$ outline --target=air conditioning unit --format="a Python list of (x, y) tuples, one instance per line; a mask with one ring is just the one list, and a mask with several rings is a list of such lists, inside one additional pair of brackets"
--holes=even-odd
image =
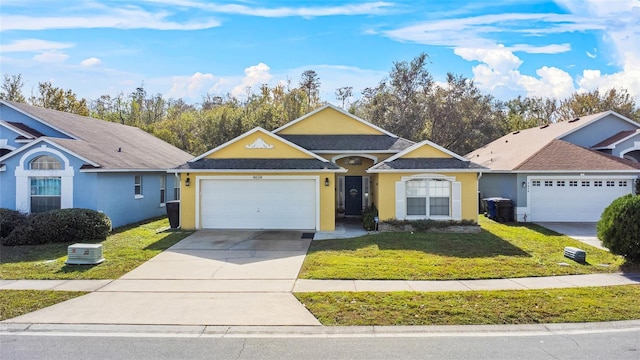
[(102, 244), (90, 244), (76, 243), (68, 247), (68, 255), (67, 260), (64, 264), (77, 265), (91, 265), (98, 264), (104, 261), (103, 255)]
[(564, 256), (577, 262), (581, 263), (585, 263), (586, 261), (586, 252), (583, 250), (578, 248), (572, 247), (565, 247), (564, 250)]

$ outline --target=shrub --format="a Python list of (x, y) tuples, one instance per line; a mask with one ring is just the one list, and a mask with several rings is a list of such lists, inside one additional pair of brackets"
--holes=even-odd
[(21, 226), (17, 227), (9, 236), (3, 239), (3, 245), (30, 245), (60, 242), (80, 242), (90, 240), (102, 240), (106, 238), (111, 230), (111, 221), (106, 215), (90, 209), (62, 209), (29, 215), (26, 222)]
[(26, 215), (18, 211), (4, 208), (0, 208), (0, 238), (4, 238), (8, 236), (14, 229), (24, 224), (27, 219)]
[(384, 223), (396, 228), (402, 229), (406, 225), (410, 225), (415, 231), (420, 232), (424, 232), (428, 231), (432, 229), (441, 229), (449, 227), (458, 226), (478, 226), (477, 222), (470, 220), (462, 220), (458, 221), (450, 220), (403, 220), (392, 219), (388, 220), (385, 220)]
[(370, 205), (372, 206), (366, 208), (363, 212), (362, 214), (362, 218), (363, 226), (365, 230), (370, 231), (375, 230), (375, 219), (378, 215), (378, 211), (374, 204)]
[(608, 248), (612, 253), (624, 256), (629, 262), (640, 263), (640, 195), (636, 195), (628, 194), (613, 201), (604, 211), (600, 220), (597, 225), (597, 232), (598, 238), (602, 240), (603, 245)]

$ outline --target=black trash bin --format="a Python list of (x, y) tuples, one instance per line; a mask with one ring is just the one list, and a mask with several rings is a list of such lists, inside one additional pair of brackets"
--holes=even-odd
[(180, 202), (179, 200), (176, 200), (172, 201), (167, 201), (166, 204), (166, 209), (167, 215), (170, 225), (170, 227), (175, 229), (179, 227), (180, 217)]
[(483, 203), (486, 216), (495, 221), (502, 222), (513, 222), (514, 217), (513, 214), (513, 205), (511, 200), (507, 198), (494, 197), (492, 198), (487, 198), (483, 199)]

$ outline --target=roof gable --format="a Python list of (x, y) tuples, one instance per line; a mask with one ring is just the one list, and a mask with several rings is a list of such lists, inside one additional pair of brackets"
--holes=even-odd
[(637, 137), (640, 141), (640, 129), (634, 130), (622, 131), (604, 140), (599, 143), (592, 146), (593, 149), (613, 149), (617, 145), (623, 142)]
[(640, 168), (640, 164), (596, 151), (584, 148), (574, 144), (561, 140), (552, 140), (549, 144), (532, 156), (517, 166), (514, 170), (525, 171), (591, 171), (595, 170), (616, 171), (636, 171)]
[(426, 170), (472, 171), (478, 171), (484, 168), (472, 162), (467, 159), (448, 150), (428, 140), (424, 140), (385, 160), (371, 167), (367, 172), (391, 171)]
[(195, 162), (201, 159), (316, 159), (325, 162), (329, 161), (316, 155), (287, 140), (267, 131), (263, 128), (257, 127), (189, 161), (190, 162)]
[(76, 154), (102, 170), (132, 170), (167, 169), (188, 161), (192, 156), (178, 148), (138, 128), (55, 110), (0, 100), (0, 104), (7, 106), (38, 122), (69, 136), (69, 138), (47, 137), (48, 141), (56, 144)]
[(18, 156), (23, 156), (25, 152), (27, 152), (32, 149), (36, 149), (45, 145), (43, 144), (48, 144), (84, 162), (93, 167), (99, 167), (100, 165), (90, 160), (85, 158), (81, 155), (72, 150), (71, 150), (60, 144), (56, 143), (54, 138), (41, 137), (9, 153), (2, 157), (0, 157), (0, 161), (4, 161), (10, 158)]
[(385, 135), (398, 137), (358, 117), (332, 105), (326, 105), (289, 123), (273, 131), (275, 133), (279, 135)]
[(603, 119), (609, 119), (613, 116), (628, 126), (640, 127), (640, 125), (623, 116), (611, 111), (608, 111), (575, 119), (517, 131), (507, 134), (480, 148), (469, 153), (465, 157), (481, 165), (494, 170), (513, 170), (526, 160), (533, 156), (555, 139), (566, 139), (578, 136), (578, 131)]

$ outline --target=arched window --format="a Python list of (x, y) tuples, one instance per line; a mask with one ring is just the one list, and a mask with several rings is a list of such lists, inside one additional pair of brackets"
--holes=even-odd
[[(61, 176), (35, 176), (29, 178), (30, 183), (31, 205), (31, 212), (36, 213), (61, 208)], [(62, 165), (55, 157), (48, 155), (43, 155), (35, 158), (29, 164), (30, 170), (62, 170)]]
[(47, 155), (43, 155), (37, 157), (30, 162), (29, 166), (31, 170), (60, 170), (62, 167), (61, 163), (55, 158), (51, 156)]

